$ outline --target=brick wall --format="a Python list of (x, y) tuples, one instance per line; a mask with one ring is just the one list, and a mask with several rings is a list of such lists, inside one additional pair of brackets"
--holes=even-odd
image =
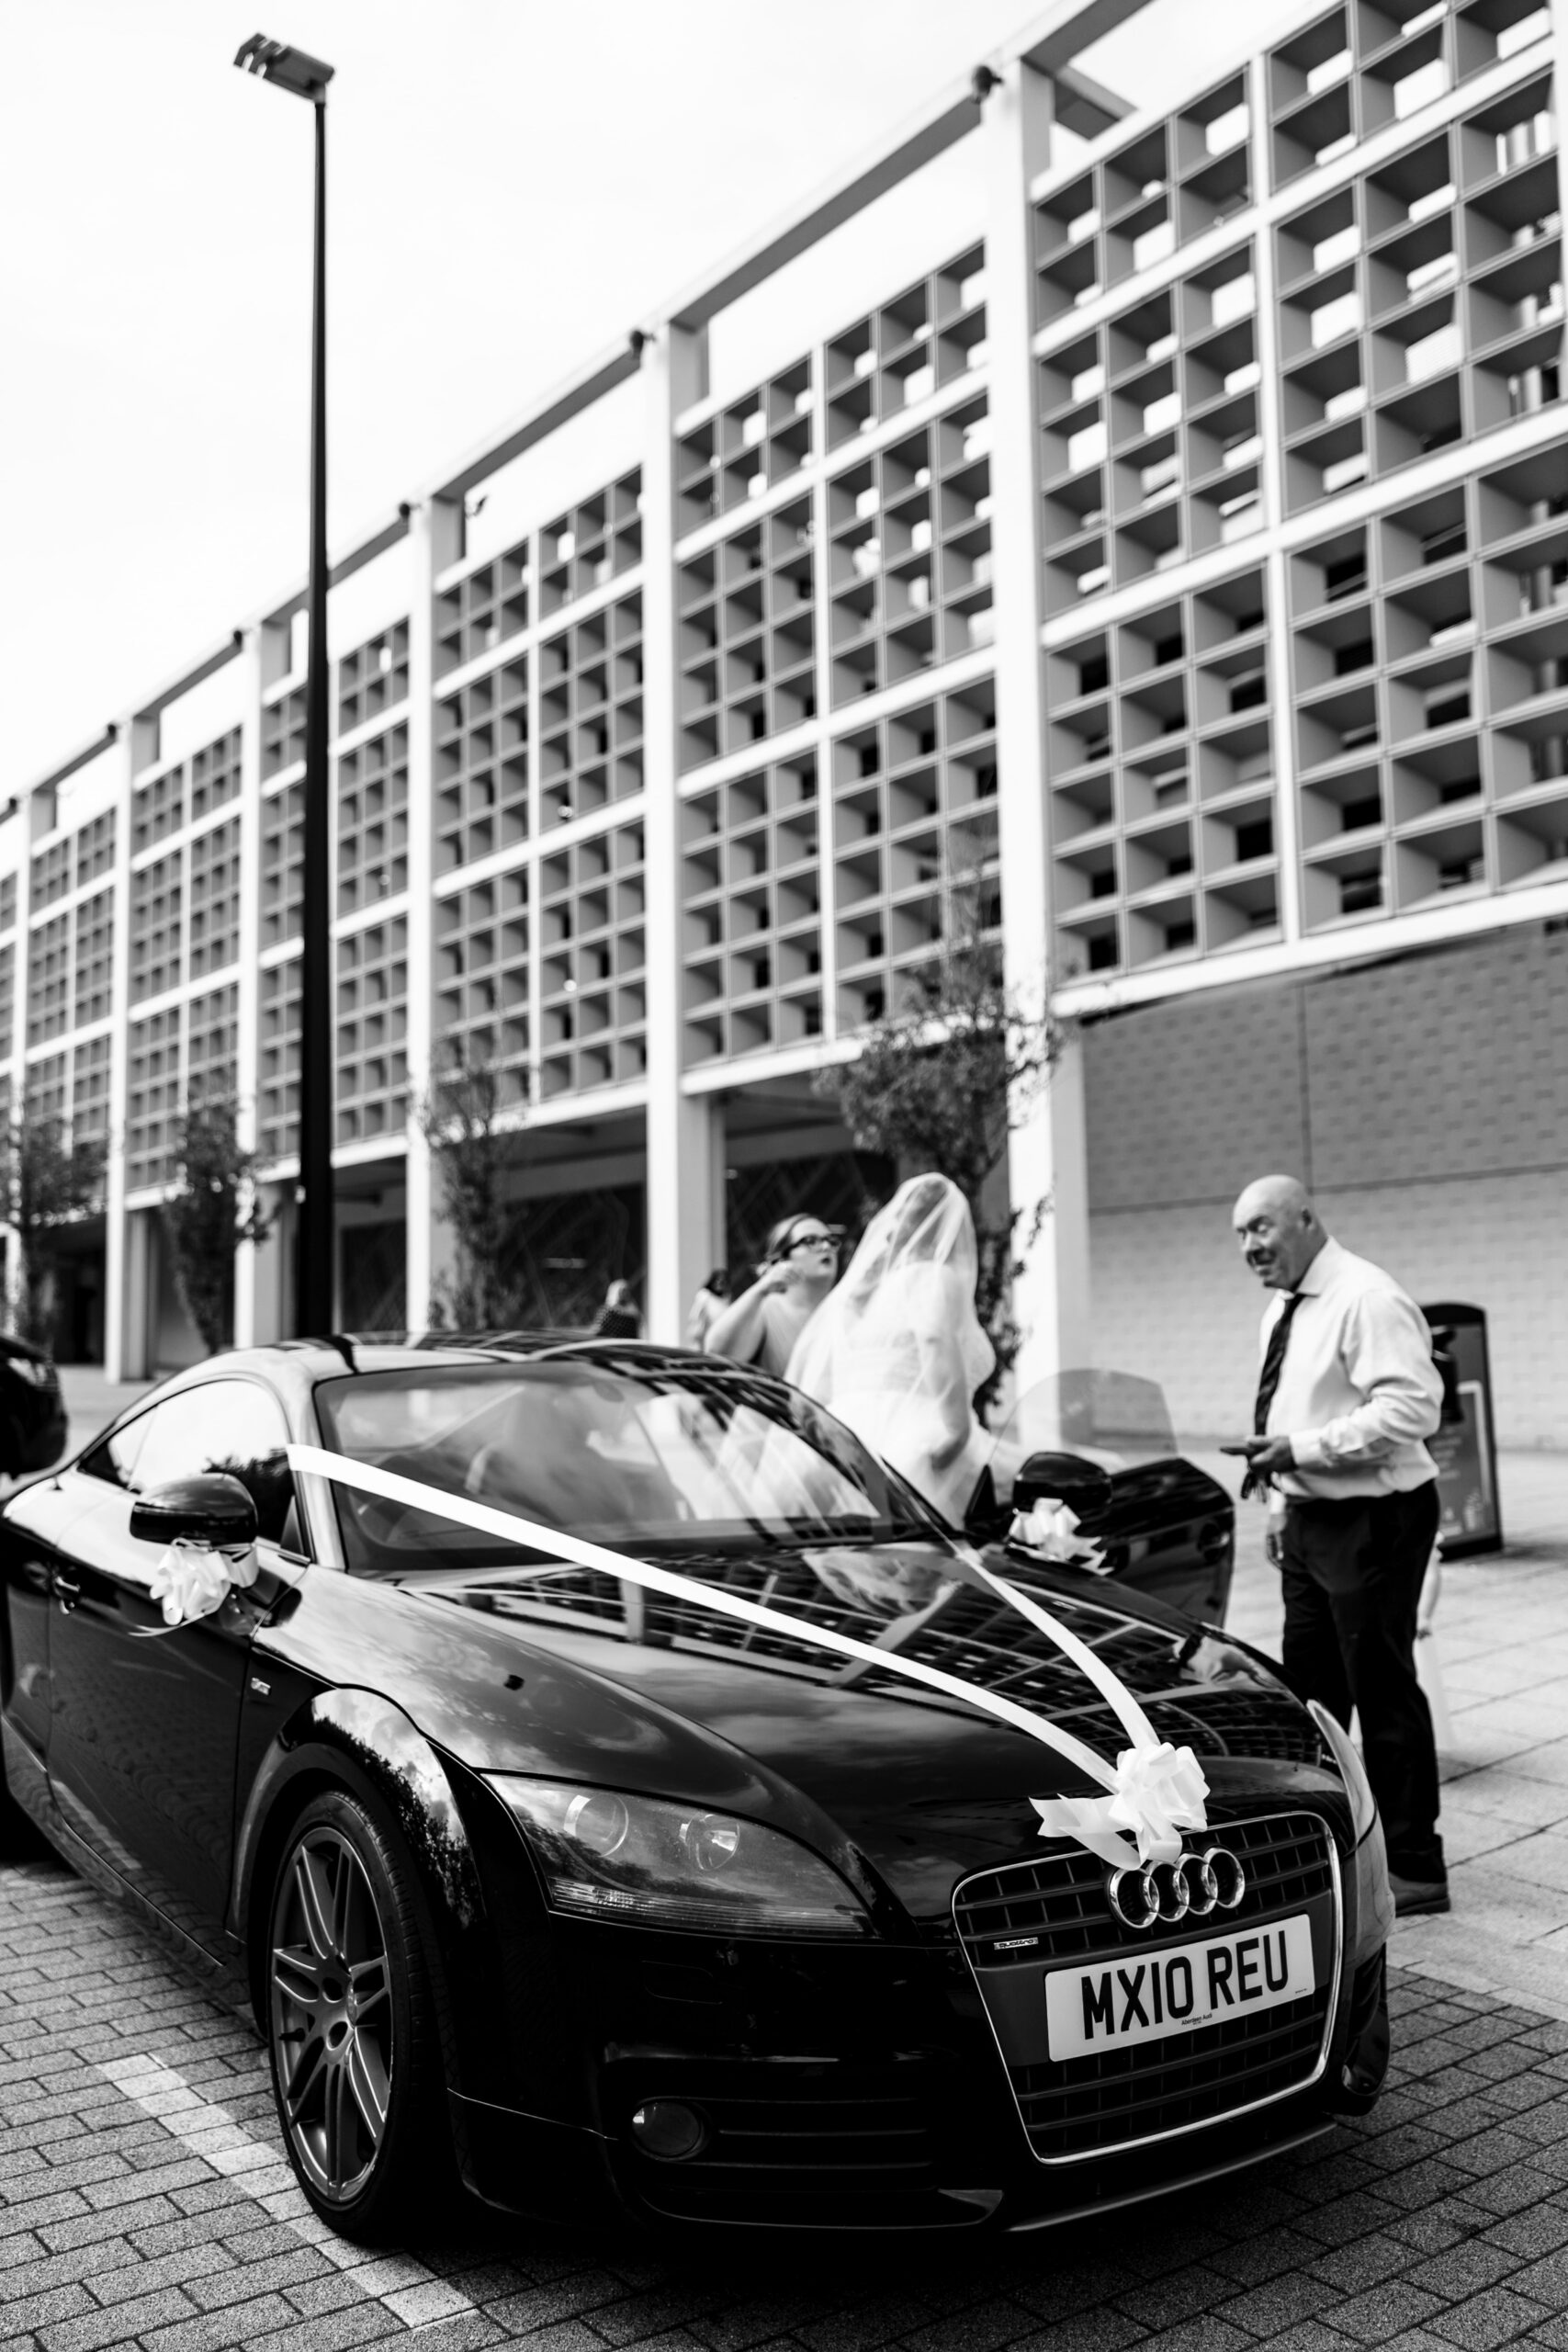
[(1099, 1361), (1144, 1371), (1166, 1383), (1179, 1426), (1190, 1436), (1245, 1429), (1254, 1387), (1259, 1294), (1241, 1268), (1228, 1227), (1233, 1198), (1249, 1178), (1277, 1167), (1303, 1174), (1337, 1237), (1387, 1267), (1418, 1297), (1473, 1300), (1488, 1312), (1500, 1442), (1568, 1447), (1568, 938), (1534, 928), (1425, 957), (1134, 1012), (1090, 1029), (1086, 1045), (1094, 1323)]

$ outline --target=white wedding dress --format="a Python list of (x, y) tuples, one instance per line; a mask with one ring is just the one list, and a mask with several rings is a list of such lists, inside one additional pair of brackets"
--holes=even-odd
[(873, 1221), (842, 1279), (804, 1329), (791, 1356), (788, 1377), (829, 1409), (953, 1521), (961, 1521), (992, 1445), (974, 1416), (973, 1397), (995, 1367), (995, 1353), (976, 1315), (976, 1248), (967, 1204), (948, 1180), (930, 1175), (909, 1180)]

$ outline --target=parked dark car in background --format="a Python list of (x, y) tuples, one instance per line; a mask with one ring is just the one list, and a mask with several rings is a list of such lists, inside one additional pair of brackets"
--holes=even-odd
[[(663, 2232), (743, 2225), (871, 2230), (1034, 2228), (1248, 2165), (1371, 2106), (1387, 2060), (1384, 1949), (1392, 1919), (1375, 1809), (1354, 1748), (1251, 1652), (1119, 1583), (993, 1548), (986, 1556), (1097, 1647), (1167, 1740), (1193, 1748), (1210, 1782), (1209, 1825), (1183, 1863), (1121, 1882), (1072, 1840), (1043, 1838), (1031, 1797), (1094, 1792), (1085, 1775), (1032, 1737), (880, 1662), (915, 1658), (1037, 1712), (1113, 1759), (1122, 1730), (1077, 1668), (974, 1574), (972, 1546), (798, 1391), (716, 1358), (625, 1342), (289, 1342), (219, 1357), (144, 1397), (73, 1462), (0, 1510), (0, 1723), (9, 1797), (95, 1882), (147, 1907), (251, 2007), (269, 2045), (282, 2138), (313, 2208), (348, 2235), (383, 2239), (429, 2211), (444, 2167), (497, 2208), (577, 2219), (608, 2201)], [(412, 1505), (289, 1469), (291, 1441), (527, 1517), (790, 1615), (798, 1639)], [(197, 1621), (166, 1630), (151, 1588), (170, 1537), (242, 1551), (255, 1577)], [(824, 1655), (812, 1626), (877, 1646), (878, 1663)]]
[(1181, 1454), (1164, 1391), (1156, 1381), (1114, 1369), (1076, 1368), (1041, 1381), (1026, 1389), (996, 1440), (991, 1470), (998, 1528), (1007, 1523), (1018, 1471), (1032, 1458), (1047, 1453), (1055, 1465), (1055, 1493), (1069, 1501), (1094, 1555), (1095, 1569), (1120, 1587), (1157, 1600), (1209, 1624), (1224, 1624), (1235, 1565), (1235, 1505), (1226, 1487)]
[(14, 1478), (45, 1470), (59, 1461), (65, 1451), (68, 1438), (67, 1416), (56, 1366), (46, 1351), (17, 1338), (0, 1337), (0, 1472)]

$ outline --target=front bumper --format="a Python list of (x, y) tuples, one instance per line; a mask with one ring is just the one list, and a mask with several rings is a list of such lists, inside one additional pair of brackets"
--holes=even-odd
[[(536, 2103), (454, 2096), (458, 2156), (470, 2188), (497, 2208), (576, 2221), (610, 2199), (660, 2233), (731, 2228), (877, 2232), (1034, 2228), (1125, 2205), (1248, 2165), (1327, 2131), (1336, 2114), (1371, 2106), (1386, 2060), (1386, 2012), (1382, 2009), (1383, 1922), (1369, 1844), (1340, 1861), (1336, 1947), (1318, 2061), (1310, 2079), (1239, 2112), (1212, 2114), (1188, 2128), (1052, 2165), (1032, 2145), (973, 1966), (957, 1937), (943, 1929), (902, 1946), (769, 1943), (553, 1920), (548, 1980), (563, 2064), (533, 2089)], [(696, 2156), (673, 2162), (648, 2154), (632, 2138), (632, 2114), (651, 2099), (678, 2100), (703, 2117), (708, 2139)], [(547, 1979), (529, 1971), (536, 2002)]]
[(615, 2204), (661, 2237), (729, 2230), (883, 2235), (908, 2232), (1029, 2232), (1111, 2211), (1241, 2171), (1316, 2140), (1334, 2127), (1335, 2116), (1312, 2098), (1211, 2130), (1183, 2145), (1179, 2164), (1165, 2150), (1108, 2160), (1065, 2184), (994, 2161), (990, 2170), (1007, 2176), (987, 2185), (944, 2185), (937, 2167), (923, 2164), (900, 2172), (820, 2171), (807, 2184), (791, 2169), (732, 2170), (727, 2181), (699, 2180), (691, 2167), (661, 2166), (654, 2178), (652, 2164), (599, 2132), (453, 2095), (453, 2113), (465, 2181), (471, 2191), (500, 2211), (576, 2225)]

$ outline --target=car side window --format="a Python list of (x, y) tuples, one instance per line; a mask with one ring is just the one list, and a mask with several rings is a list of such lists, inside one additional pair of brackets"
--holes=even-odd
[(164, 1399), (141, 1419), (143, 1434), (127, 1483), (141, 1494), (175, 1480), (221, 1471), (239, 1478), (255, 1501), (259, 1533), (274, 1542), (281, 1542), (294, 1496), (293, 1479), (287, 1462), (288, 1429), (276, 1398), (254, 1381), (215, 1380)]
[(145, 1412), (111, 1432), (84, 1455), (78, 1466), (82, 1473), (128, 1489), (133, 1487), (135, 1464), (152, 1416)]

